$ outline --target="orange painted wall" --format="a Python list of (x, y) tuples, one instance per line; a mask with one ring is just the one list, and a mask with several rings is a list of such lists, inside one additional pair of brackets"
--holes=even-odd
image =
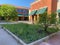
[(57, 0), (42, 0), (36, 3), (31, 5), (30, 9), (31, 11), (36, 9), (40, 9), (39, 8), (47, 6), (48, 8), (48, 13), (50, 13), (56, 11), (57, 7)]

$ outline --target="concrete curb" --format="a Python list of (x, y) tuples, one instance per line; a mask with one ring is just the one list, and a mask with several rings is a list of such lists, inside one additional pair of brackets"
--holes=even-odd
[(18, 21), (14, 22), (0, 22), (0, 24), (14, 24), (21, 23), (32, 24), (32, 22), (28, 21)]
[(60, 32), (60, 31), (57, 32), (50, 35), (38, 40), (31, 43), (27, 44), (24, 42), (19, 38), (7, 29), (5, 27), (1, 27), (7, 32), (9, 33), (7, 34), (10, 34), (13, 38), (17, 39), (15, 40), (17, 41), (22, 45), (34, 45), (39, 42), (40, 43), (46, 41), (46, 39), (48, 39), (54, 35)]
[(39, 42), (39, 43), (44, 42), (50, 38), (51, 37), (60, 32), (60, 31), (57, 32), (52, 34), (41, 39), (36, 41), (29, 44), (27, 45), (34, 45)]
[(13, 37), (16, 41), (20, 43), (20, 45), (28, 45), (24, 42), (19, 38), (7, 29), (4, 27), (2, 27), (5, 31)]

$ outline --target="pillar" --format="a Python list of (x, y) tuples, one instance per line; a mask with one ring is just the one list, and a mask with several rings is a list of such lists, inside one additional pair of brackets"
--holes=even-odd
[(39, 16), (41, 15), (37, 15), (37, 24), (39, 21)]
[(59, 22), (59, 13), (57, 13), (56, 19), (57, 17), (57, 22)]
[(37, 17), (38, 16), (34, 15), (34, 24), (38, 23), (37, 22)]
[(33, 25), (34, 23), (34, 16), (29, 16), (29, 20)]

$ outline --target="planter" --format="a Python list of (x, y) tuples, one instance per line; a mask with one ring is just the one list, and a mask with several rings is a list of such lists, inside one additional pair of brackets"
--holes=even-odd
[(31, 43), (27, 44), (24, 42), (19, 38), (7, 29), (5, 27), (1, 27), (7, 32), (9, 33), (7, 34), (10, 34), (14, 39), (20, 43), (20, 45), (37, 45), (41, 43), (42, 42), (46, 41), (51, 37), (59, 32), (60, 32), (60, 31), (57, 32), (50, 35), (38, 40)]

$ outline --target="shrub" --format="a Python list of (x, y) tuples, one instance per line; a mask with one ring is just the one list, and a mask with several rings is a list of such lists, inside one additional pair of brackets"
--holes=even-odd
[(52, 24), (56, 24), (56, 20), (57, 22), (56, 17), (57, 14), (56, 13), (52, 13), (51, 16), (50, 20), (51, 19), (50, 23)]
[(8, 21), (11, 19), (13, 20), (13, 18), (16, 19), (15, 16), (16, 18), (18, 14), (16, 10), (16, 7), (12, 6), (13, 5), (4, 4), (0, 6), (0, 16), (4, 16), (5, 20)]
[[(1, 25), (8, 29), (13, 33), (23, 40), (24, 42), (29, 43), (30, 43), (37, 40), (42, 38), (48, 35), (44, 30), (42, 31), (44, 32), (38, 33), (39, 29), (43, 29), (43, 27), (41, 25), (37, 25), (29, 24), (20, 23), (18, 24), (7, 24)], [(59, 31), (58, 30), (54, 28), (49, 28), (46, 30), (52, 33)]]

